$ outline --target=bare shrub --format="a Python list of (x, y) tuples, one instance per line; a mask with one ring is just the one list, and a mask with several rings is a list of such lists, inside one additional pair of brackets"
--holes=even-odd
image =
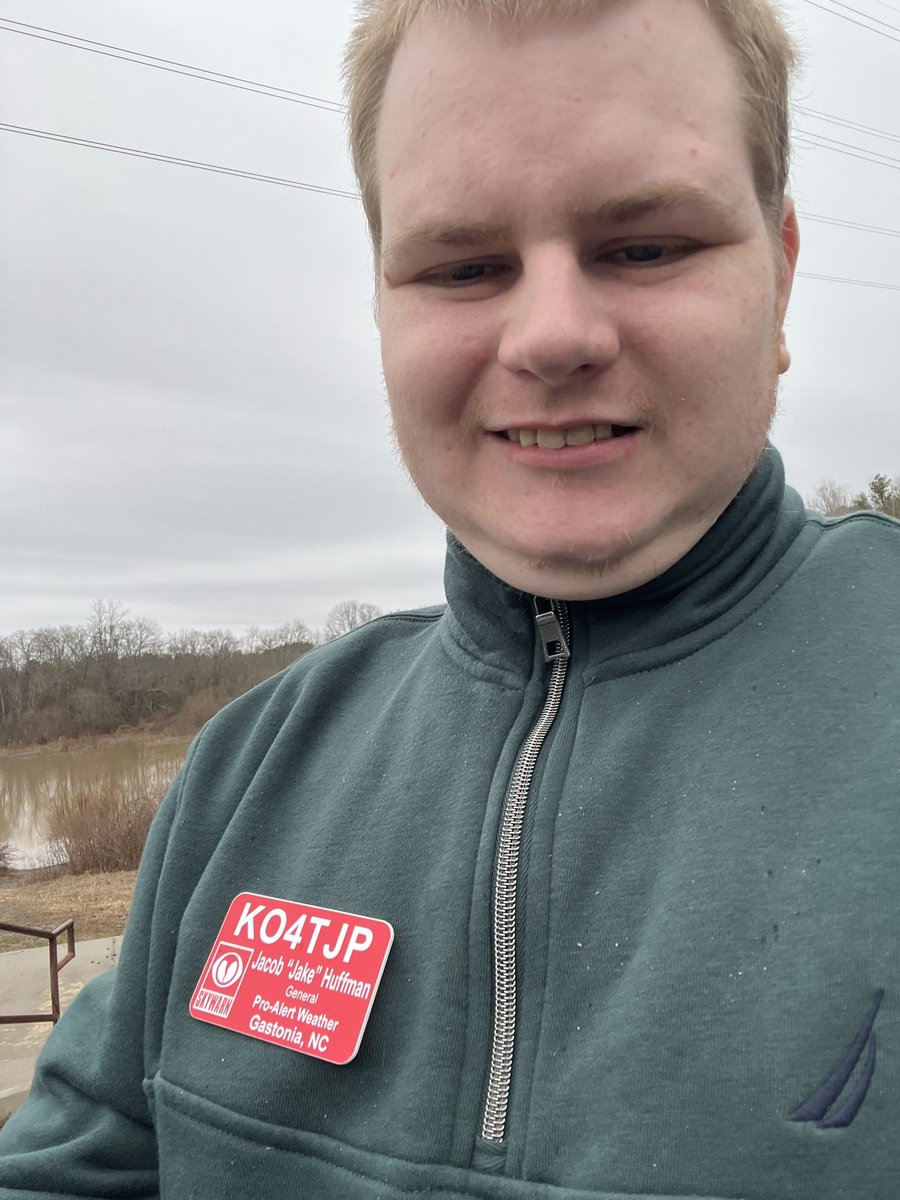
[(11, 871), (13, 866), (12, 861), (12, 850), (8, 841), (0, 841), (0, 875), (5, 875)]
[(93, 689), (85, 687), (78, 687), (69, 698), (68, 706), (77, 732), (108, 732), (114, 729), (117, 723), (117, 713), (112, 698)]
[(192, 734), (196, 732), (233, 698), (224, 688), (209, 687), (187, 697), (176, 716), (168, 723), (168, 728), (179, 734)]
[(123, 784), (101, 779), (90, 783), (68, 786), (60, 789), (50, 811), (48, 823), (51, 859), (72, 874), (133, 870), (138, 866), (149, 829), (165, 789), (159, 782), (139, 780)]
[(13, 728), (11, 741), (25, 745), (38, 745), (50, 743), (67, 731), (66, 726), (66, 714), (58, 707), (46, 707), (39, 710), (30, 710), (20, 714)]

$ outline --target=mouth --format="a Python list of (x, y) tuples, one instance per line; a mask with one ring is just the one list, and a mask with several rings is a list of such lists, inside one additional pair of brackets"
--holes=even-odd
[(499, 435), (521, 446), (555, 450), (571, 446), (585, 446), (596, 442), (612, 440), (636, 432), (638, 426), (610, 424), (582, 424), (559, 429), (514, 428), (498, 431)]

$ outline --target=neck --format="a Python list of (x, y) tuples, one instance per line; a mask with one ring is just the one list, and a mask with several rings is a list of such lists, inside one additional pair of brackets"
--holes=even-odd
[(680, 524), (678, 528), (655, 539), (651, 545), (625, 550), (614, 558), (571, 561), (564, 556), (557, 559), (527, 559), (513, 554), (493, 553), (459, 539), (469, 552), (504, 582), (522, 592), (569, 601), (579, 601), (610, 598), (634, 590), (666, 573), (696, 546), (716, 523), (729, 505), (724, 505), (719, 510), (705, 513), (691, 524)]

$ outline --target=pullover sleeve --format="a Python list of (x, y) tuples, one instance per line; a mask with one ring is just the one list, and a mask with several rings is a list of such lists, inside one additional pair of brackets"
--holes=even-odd
[(185, 771), (181, 772), (162, 804), (148, 838), (118, 966), (88, 985), (77, 996), (48, 1039), (38, 1061), (30, 1095), (0, 1133), (0, 1199), (5, 1200), (36, 1200), (40, 1197), (75, 1197), (136, 1198), (158, 1195), (156, 1134), (144, 1084), (154, 1054), (147, 1031), (149, 1006), (165, 1004), (165, 992), (150, 981), (151, 952), (159, 942), (174, 941), (175, 930), (166, 930), (154, 921), (159, 880)]

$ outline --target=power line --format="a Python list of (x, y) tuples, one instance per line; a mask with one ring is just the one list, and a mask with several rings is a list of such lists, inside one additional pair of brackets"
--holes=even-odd
[[(340, 113), (345, 111), (345, 106), (335, 101), (287, 89), (136, 51), (31, 24), (0, 17), (0, 30), (32, 37), (77, 49), (83, 50), (208, 82), (234, 87), (238, 89)], [(900, 143), (900, 136), (812, 109), (797, 105), (797, 111), (827, 122)], [(832, 1), (839, 6), (851, 8), (837, 0)]]
[(805, 116), (809, 116), (822, 121), (891, 141), (900, 143), (900, 135), (877, 129), (871, 126), (849, 120), (845, 118), (836, 117), (818, 110), (799, 105), (794, 105), (795, 111)]
[(873, 160), (884, 160), (888, 163), (895, 163), (900, 165), (900, 159), (859, 145), (855, 143), (849, 143), (812, 131), (798, 129), (797, 133), (802, 137), (819, 139), (817, 140), (871, 156)]
[(140, 158), (268, 183), (336, 197), (359, 199), (358, 193), (347, 190), (312, 184), (294, 180), (173, 156), (41, 130), (4, 123), (0, 123), (0, 130), (57, 142), (101, 150), (122, 155)]
[(900, 291), (900, 284), (891, 284), (868, 281), (836, 276), (797, 271), (796, 276), (798, 277), (865, 287), (883, 290), (891, 290)]
[(834, 144), (823, 145), (821, 141), (798, 141), (797, 144), (810, 148), (824, 149), (895, 170), (900, 169), (900, 159), (895, 159), (885, 156), (874, 157), (878, 152), (866, 152), (860, 147), (855, 147), (856, 152), (852, 149), (841, 149), (850, 144), (837, 142), (833, 139), (828, 139), (821, 135), (802, 132), (802, 138), (818, 138)]
[[(882, 25), (896, 33), (900, 33), (900, 27), (881, 20), (862, 10), (860, 10), (840, 0), (830, 0), (834, 7), (845, 9), (863, 18), (876, 24)], [(880, 32), (877, 30), (872, 30), (872, 32)], [(842, 15), (836, 13), (835, 15)]]
[(344, 113), (345, 106), (337, 102), (295, 91), (155, 56), (29, 24), (0, 17), (0, 30), (97, 54), (201, 80), (337, 113)]
[[(808, 4), (837, 17), (895, 42), (900, 42), (900, 37), (895, 37), (890, 34), (875, 28), (836, 10), (832, 7), (818, 2), (818, 0), (805, 0)], [(864, 13), (858, 14), (876, 22), (876, 18), (869, 17)], [(893, 26), (887, 27), (900, 33), (900, 28)], [(850, 9), (855, 13), (860, 10)], [(878, 23), (885, 24), (883, 21)], [(842, 7), (850, 7), (845, 5)]]
[(900, 8), (892, 4), (887, 2), (887, 0), (874, 0), (874, 2), (878, 4), (882, 7), (890, 10), (894, 12), (900, 13)]
[(897, 230), (869, 225), (837, 218), (833, 218), (802, 212), (799, 216), (803, 222), (811, 221), (840, 227), (844, 227), (859, 231), (887, 236), (900, 237), (900, 230)]

